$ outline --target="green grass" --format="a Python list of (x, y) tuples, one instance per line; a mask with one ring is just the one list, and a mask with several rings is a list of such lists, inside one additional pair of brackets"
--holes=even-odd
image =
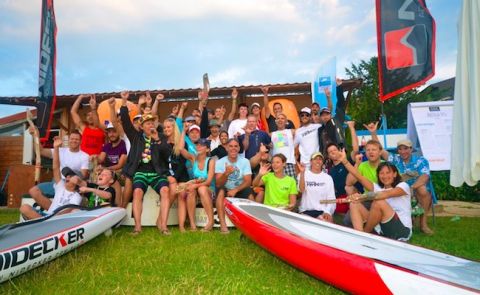
[[(190, 232), (182, 234), (173, 228), (173, 236), (161, 236), (154, 228), (145, 228), (141, 235), (134, 237), (128, 234), (132, 228), (122, 227), (114, 230), (113, 235), (109, 237), (102, 235), (83, 246), (47, 264), (0, 285), (0, 294), (49, 294), (53, 293), (86, 294), (259, 294), (341, 294), (342, 292), (297, 270), (268, 253), (246, 238), (242, 238), (240, 232), (235, 230), (229, 235), (222, 235), (217, 232), (210, 233)], [(415, 232), (412, 243), (477, 260), (480, 260), (480, 238), (477, 231), (480, 226), (480, 218), (462, 218), (458, 221), (436, 217), (435, 236), (428, 237)], [(18, 213), (0, 211), (0, 224), (17, 220)]]

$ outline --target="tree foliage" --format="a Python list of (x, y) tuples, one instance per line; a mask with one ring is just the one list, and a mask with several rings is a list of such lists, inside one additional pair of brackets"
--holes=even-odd
[[(354, 89), (351, 96), (348, 107), (348, 113), (357, 123), (357, 128), (362, 128), (362, 124), (366, 124), (373, 121), (378, 121), (382, 112), (382, 104), (379, 99), (378, 62), (377, 57), (373, 57), (367, 61), (363, 60), (358, 64), (352, 64), (350, 69), (346, 68), (345, 70), (349, 79), (356, 79), (361, 78), (364, 84), (358, 89)], [(428, 98), (418, 94), (418, 90), (414, 89), (396, 96), (383, 103), (384, 112), (386, 116), (388, 128), (407, 128), (407, 109), (408, 103), (429, 100)]]

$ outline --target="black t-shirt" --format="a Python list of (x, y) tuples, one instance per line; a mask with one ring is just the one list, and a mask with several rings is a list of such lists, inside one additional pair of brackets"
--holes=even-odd
[[(105, 200), (99, 197), (99, 198), (101, 202), (100, 203), (103, 201), (109, 202), (112, 207), (116, 207), (115, 201), (116, 193), (114, 188), (112, 187), (99, 187), (97, 184), (93, 183), (87, 183), (87, 187), (96, 189), (103, 190), (111, 194), (111, 198), (109, 200)], [(89, 202), (89, 207), (94, 207), (99, 205), (100, 204), (95, 204), (95, 194), (93, 193), (87, 193), (87, 198)]]
[(211, 152), (210, 154), (213, 158), (213, 156), (217, 156), (218, 159), (220, 159), (228, 155), (228, 154), (225, 148), (221, 145), (219, 145), (219, 146), (212, 151)]
[[(278, 130), (278, 128), (275, 121), (275, 117), (271, 115), (267, 118), (267, 122), (269, 130), (270, 133)], [(295, 129), (295, 127), (292, 121), (290, 120), (289, 119), (286, 125), (285, 129)]]
[[(328, 170), (328, 174), (332, 177), (334, 184), (336, 197), (338, 198), (339, 196), (346, 195), (345, 187), (346, 183), (346, 179), (349, 172), (348, 171), (342, 163), (337, 164), (339, 165), (331, 166)], [(355, 183), (355, 187), (359, 192), (363, 192), (363, 188), (359, 182)]]

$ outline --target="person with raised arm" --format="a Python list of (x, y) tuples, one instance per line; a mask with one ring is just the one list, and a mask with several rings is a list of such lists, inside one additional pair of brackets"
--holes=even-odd
[[(73, 170), (68, 167), (61, 169), (60, 162), (60, 154), (59, 150), (63, 143), (61, 139), (57, 138), (54, 140), (53, 157), (52, 167), (54, 186), (54, 198), (51, 200), (44, 196), (35, 199), (36, 203), (40, 205), (41, 208), (47, 210), (47, 215), (52, 213), (59, 207), (70, 204), (76, 205), (80, 205), (82, 201), (82, 198), (78, 191), (78, 185), (85, 185), (85, 182)], [(20, 208), (21, 213), (25, 219), (33, 219), (41, 217), (43, 216), (30, 205), (24, 204)], [(67, 210), (61, 213), (69, 212), (72, 210)], [(64, 179), (61, 177), (63, 173)]]
[(90, 99), (89, 102), (90, 106), (90, 110), (86, 114), (84, 122), (79, 115), (79, 110), (82, 100), (88, 96), (81, 94), (77, 98), (72, 106), (70, 113), (73, 121), (75, 125), (78, 129), (82, 135), (82, 139), (80, 149), (85, 152), (90, 156), (94, 156), (100, 154), (105, 140), (105, 136), (104, 129), (102, 129), (102, 125), (99, 121), (98, 113), (96, 108), (97, 106), (95, 95), (89, 95)]
[(252, 173), (249, 161), (243, 157), (239, 157), (240, 146), (237, 139), (231, 138), (227, 143), (227, 149), (228, 155), (217, 161), (215, 165), (215, 172), (217, 192), (216, 206), (220, 223), (221, 233), (229, 233), (228, 229), (226, 225), (225, 216), (224, 201), (225, 197), (234, 197), (254, 200), (254, 194), (251, 188), (252, 176), (251, 178)]
[[(293, 210), (296, 204), (297, 195), (298, 193), (295, 179), (285, 174), (284, 170), (286, 162), (286, 157), (282, 154), (276, 154), (272, 157), (271, 164), (265, 163), (260, 163), (260, 169), (254, 180), (252, 185), (255, 187), (265, 185), (265, 197), (263, 203), (270, 206), (284, 208), (287, 210)], [(270, 170), (274, 170), (271, 173)]]
[(285, 166), (285, 174), (292, 177), (296, 180), (295, 162), (295, 150), (294, 145), (295, 129), (286, 129), (287, 119), (286, 115), (282, 113), (279, 114), (277, 114), (276, 119), (277, 130), (272, 132), (271, 131), (272, 151), (273, 154), (283, 154), (287, 160)]
[(269, 134), (264, 131), (257, 129), (257, 124), (258, 118), (254, 115), (248, 115), (246, 125), (244, 129), (244, 133), (238, 137), (240, 144), (241, 151), (243, 151), (247, 159), (251, 158), (259, 151), (261, 143), (269, 147), (271, 143), (271, 139)]
[[(248, 111), (248, 106), (244, 103), (242, 103), (238, 105), (238, 112), (239, 118), (231, 121), (229, 125), (228, 130), (229, 138), (232, 138), (237, 137), (245, 133), (244, 129), (246, 125), (247, 121)], [(238, 96), (238, 92), (236, 88), (234, 88), (232, 92), (232, 100), (237, 101)]]
[(368, 210), (362, 203), (364, 196), (357, 193), (346, 198), (350, 203), (350, 212), (353, 228), (360, 231), (372, 232), (379, 223), (381, 230), (380, 235), (393, 239), (403, 241), (408, 241), (412, 234), (411, 201), (410, 188), (406, 182), (402, 182), (399, 171), (393, 163), (387, 162), (380, 163), (376, 171), (377, 175), (378, 183), (371, 181), (360, 173), (346, 158), (345, 151), (341, 151), (340, 159), (348, 171), (369, 191), (374, 193), (372, 203)]
[[(268, 128), (268, 132), (272, 132), (277, 130), (276, 120), (276, 116), (281, 113), (283, 113), (283, 107), (281, 103), (277, 102), (273, 104), (273, 115), (269, 106), (269, 102), (268, 97), (269, 87), (261, 87), (261, 90), (263, 94), (263, 99), (265, 110), (265, 117), (267, 121)], [(286, 129), (295, 129), (295, 127), (292, 121), (288, 120), (287, 119)]]
[(316, 152), (311, 155), (309, 169), (303, 163), (297, 163), (299, 173), (297, 181), (299, 189), (302, 194), (302, 197), (299, 209), (300, 213), (322, 220), (329, 222), (333, 222), (333, 215), (335, 211), (336, 204), (323, 204), (319, 201), (326, 200), (335, 200), (334, 184), (331, 176), (324, 172), (323, 169), (324, 159), (322, 153)]
[[(172, 147), (172, 151), (169, 157), (169, 170), (170, 174), (168, 177), (170, 192), (170, 202), (173, 202), (178, 196), (178, 214), (179, 228), (182, 233), (185, 229), (184, 228), (187, 208), (185, 201), (191, 203), (190, 199), (187, 199), (187, 195), (184, 190), (180, 192), (179, 188), (186, 185), (186, 184), (190, 179), (186, 166), (186, 160), (181, 153), (185, 146), (184, 139), (181, 137), (184, 136), (185, 128), (181, 134), (174, 118), (167, 118), (164, 122), (164, 135), (166, 136), (168, 144)], [(193, 210), (190, 205), (188, 213), (189, 215), (194, 217), (189, 220), (193, 229), (197, 229), (194, 222), (195, 204), (195, 200), (193, 200)]]
[(200, 195), (200, 200), (208, 218), (207, 224), (205, 226), (202, 231), (207, 232), (212, 231), (214, 223), (213, 210), (213, 205), (212, 200), (215, 195), (215, 159), (208, 157), (210, 141), (206, 139), (200, 139), (194, 143), (197, 145), (197, 155), (190, 154), (186, 149), (182, 149), (182, 155), (189, 161), (193, 163), (193, 176), (194, 182), (188, 184), (186, 190), (188, 194), (187, 199), (194, 200), (193, 205), (193, 218), (189, 219), (191, 224), (195, 224), (195, 207), (196, 203), (195, 201), (196, 195)]
[(305, 107), (300, 110), (300, 121), (302, 126), (295, 131), (295, 136), (294, 141), (296, 158), (300, 158), (300, 162), (308, 167), (310, 164), (310, 158), (312, 154), (319, 151), (318, 128), (322, 125), (315, 123), (311, 123), (311, 111), (309, 107)]
[(150, 114), (143, 115), (141, 119), (141, 131), (137, 131), (133, 126), (128, 113), (127, 103), (128, 97), (128, 92), (122, 92), (122, 105), (120, 110), (121, 119), (124, 130), (131, 143), (131, 148), (126, 165), (124, 170), (128, 176), (133, 177), (133, 204), (132, 208), (135, 225), (133, 234), (137, 234), (141, 232), (141, 217), (143, 205), (143, 197), (149, 185), (160, 195), (160, 213), (157, 219), (157, 227), (162, 234), (169, 235), (170, 233), (167, 226), (167, 222), (170, 205), (169, 184), (167, 178), (169, 176), (168, 163), (168, 158), (171, 153), (171, 148), (163, 134), (161, 136), (157, 131), (155, 125), (155, 117)]

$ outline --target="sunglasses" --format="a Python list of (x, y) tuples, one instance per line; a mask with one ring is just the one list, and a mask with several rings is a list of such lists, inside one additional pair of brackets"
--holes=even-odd
[(301, 112), (300, 117), (310, 117), (310, 114), (306, 113), (302, 113)]

